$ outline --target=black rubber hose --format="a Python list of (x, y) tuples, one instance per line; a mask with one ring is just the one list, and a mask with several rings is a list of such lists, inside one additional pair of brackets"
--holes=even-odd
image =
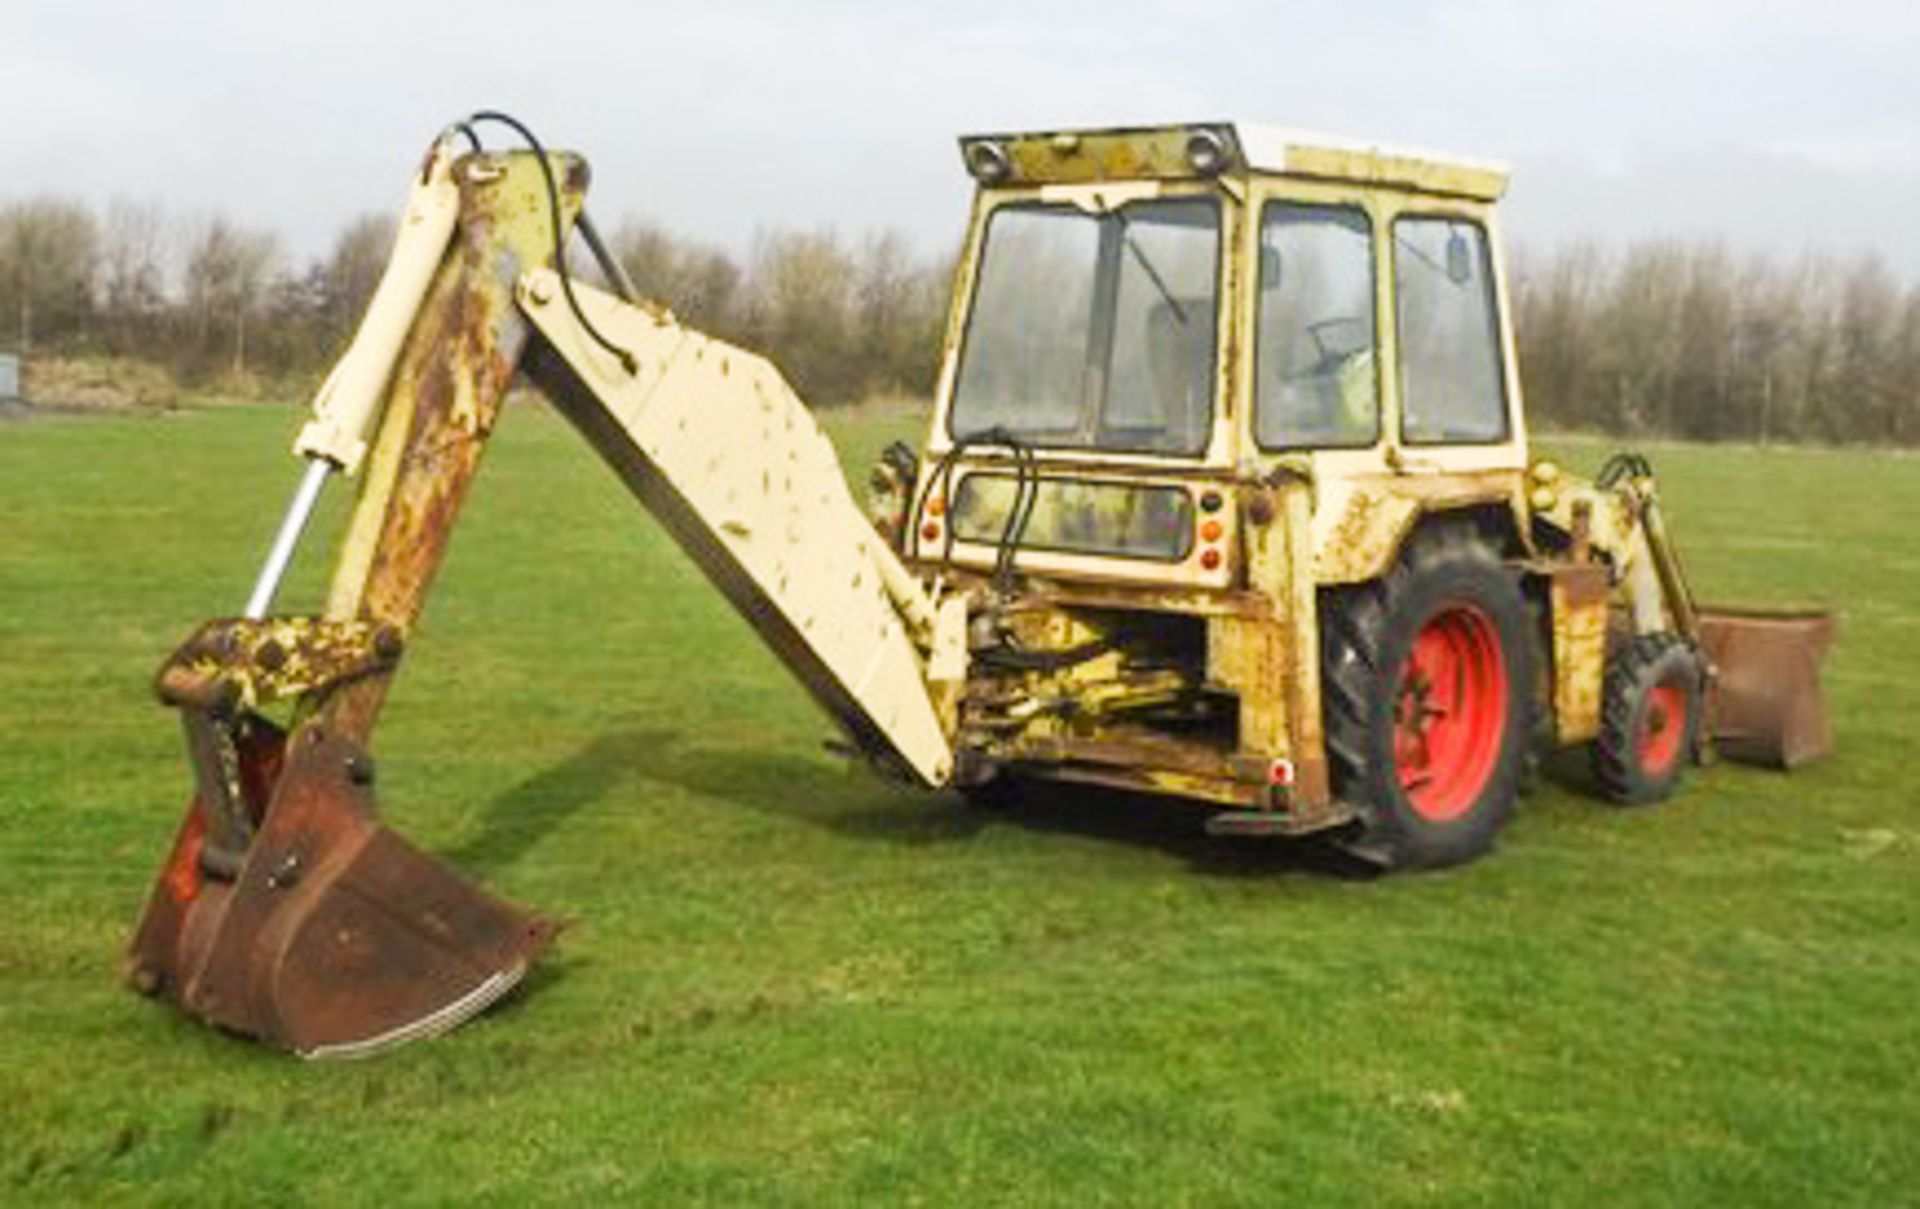
[(464, 130), (478, 148), (479, 141), (472, 130), (472, 124), (487, 122), (502, 124), (516, 132), (534, 153), (539, 164), (545, 185), (552, 222), (555, 268), (560, 278), (564, 295), (573, 314), (590, 337), (604, 349), (616, 357), (629, 374), (637, 373), (637, 360), (631, 352), (611, 341), (595, 327), (582, 310), (575, 293), (565, 254), (564, 227), (558, 189), (549, 159), (540, 141), (527, 126), (512, 116), (500, 111), (483, 110), (473, 113), (464, 123), (456, 123), (456, 127)]
[(995, 543), (994, 583), (1003, 594), (1010, 591), (1014, 559), (1038, 501), (1040, 479), (1037, 458), (1030, 446), (1001, 425), (983, 431), (958, 436), (936, 464), (927, 480), (928, 490), (920, 495), (910, 519), (907, 557), (919, 557), (920, 530), (928, 500), (935, 494), (935, 487), (950, 509), (939, 561), (950, 565), (956, 536), (951, 511), (953, 503), (952, 481), (959, 457), (972, 447), (1002, 445), (1012, 452), (1016, 465), (1016, 490), (1001, 532)]

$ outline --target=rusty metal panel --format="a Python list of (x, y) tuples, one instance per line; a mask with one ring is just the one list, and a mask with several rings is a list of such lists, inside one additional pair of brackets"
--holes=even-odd
[[(1439, 467), (1436, 461), (1435, 468), (1401, 474), (1343, 476), (1315, 474), (1316, 499), (1311, 519), (1314, 576), (1321, 585), (1361, 583), (1383, 575), (1422, 516), (1470, 507), (1492, 505), (1514, 513), (1516, 532), (1526, 541), (1525, 472), (1507, 468), (1460, 470)], [(1447, 450), (1446, 454), (1457, 455), (1467, 450)]]
[(1764, 610), (1709, 607), (1699, 613), (1702, 648), (1713, 673), (1707, 718), (1718, 751), (1730, 759), (1789, 769), (1833, 751), (1833, 736), (1819, 681), (1819, 669), (1834, 639), (1837, 623), (1832, 613), (1821, 610)]
[(1279, 616), (1261, 618), (1217, 617), (1208, 620), (1207, 679), (1238, 696), (1238, 742), (1241, 750), (1265, 754), (1269, 759), (1292, 757), (1292, 744), (1287, 722), (1287, 678), (1292, 663), (1287, 628)]
[(1043, 763), (1014, 764), (1021, 774), (1039, 779), (1090, 785), (1136, 793), (1160, 795), (1200, 803), (1256, 809), (1266, 808), (1268, 791), (1262, 782), (1240, 781), (1158, 768), (1138, 763), (1082, 762), (1050, 754)]
[(129, 953), (129, 977), (143, 992), (166, 995), (208, 1022), (315, 1057), (369, 1053), (453, 1027), (511, 989), (557, 928), (487, 894), (376, 822), (370, 787), (372, 764), (358, 746), (310, 727), (296, 732), (287, 762), (242, 869), (231, 881), (201, 879), (193, 810)]
[(963, 160), (975, 175), (991, 180), (997, 167), (1003, 182), (1073, 182), (1142, 179), (1191, 179), (1208, 175), (1195, 165), (1192, 153), (1195, 140), (1210, 141), (1218, 156), (1212, 171), (1238, 174), (1250, 171), (1280, 175), (1328, 179), (1484, 201), (1498, 200), (1505, 192), (1510, 171), (1505, 164), (1442, 152), (1394, 146), (1302, 130), (1247, 123), (1214, 123), (1150, 128), (1065, 130), (965, 136), (960, 140)]
[(1258, 487), (1242, 494), (1242, 540), (1248, 587), (1265, 606), (1259, 615), (1240, 618), (1216, 618), (1209, 625), (1209, 675), (1239, 694), (1239, 749), (1269, 759), (1293, 759), (1296, 754), (1290, 720), (1297, 657), (1292, 640), (1290, 587), (1292, 570), (1285, 517), (1280, 515), (1279, 492)]
[(1243, 495), (1243, 541), (1249, 588), (1267, 603), (1266, 615), (1248, 619), (1247, 628), (1230, 627), (1220, 631), (1228, 644), (1222, 669), (1241, 676), (1241, 751), (1269, 760), (1286, 759), (1294, 770), (1289, 796), (1296, 807), (1317, 815), (1330, 803), (1321, 713), (1318, 623), (1318, 588), (1311, 551), (1311, 487), (1303, 479), (1292, 476), (1272, 485)]
[(1093, 737), (1067, 734), (1027, 735), (996, 745), (993, 755), (1036, 777), (1088, 783), (1231, 805), (1268, 806), (1269, 788), (1263, 761), (1254, 766), (1232, 755), (1137, 729), (1117, 728)]
[(403, 641), (397, 628), (360, 621), (330, 621), (304, 616), (278, 616), (261, 619), (220, 619), (203, 624), (169, 659), (156, 678), (156, 689), (164, 702), (185, 707), (254, 709), (271, 702), (313, 692), (335, 683), (390, 669), (402, 653)]
[(972, 167), (995, 148), (1004, 158), (1007, 170), (1003, 178), (1006, 183), (1060, 183), (1154, 179), (1192, 179), (1201, 176), (1187, 157), (1188, 141), (1205, 128), (1230, 149), (1233, 137), (1230, 127), (1197, 127), (1181, 126), (1143, 129), (1077, 130), (966, 136), (960, 140), (963, 161)]
[(1297, 806), (1319, 813), (1333, 804), (1325, 753), (1319, 618), (1320, 581), (1315, 571), (1312, 525), (1313, 491), (1309, 482), (1289, 478), (1274, 489), (1287, 545), (1287, 585), (1286, 608), (1293, 659), (1288, 705), (1295, 773), (1293, 797)]
[[(453, 246), (418, 315), (395, 370), (347, 538), (337, 564), (326, 611), (334, 619), (365, 617), (410, 630), (446, 549), (446, 536), (462, 505), (526, 341), (527, 327), (512, 299), (519, 273), (551, 262), (554, 237), (539, 161), (526, 153), (499, 156), (467, 156), (455, 165), (455, 179), (461, 193), (461, 217)], [(556, 220), (569, 225), (581, 206), (588, 175), (585, 162), (574, 155), (550, 156), (562, 210)]]
[(1557, 739), (1562, 745), (1589, 741), (1599, 734), (1606, 656), (1609, 603), (1608, 570), (1597, 563), (1555, 567), (1549, 574), (1551, 610), (1553, 699)]
[(1326, 502), (1318, 516), (1326, 516), (1315, 542), (1314, 577), (1322, 584), (1343, 584), (1363, 582), (1383, 574), (1393, 560), (1420, 511), (1420, 504), (1409, 496), (1396, 491), (1355, 487)]

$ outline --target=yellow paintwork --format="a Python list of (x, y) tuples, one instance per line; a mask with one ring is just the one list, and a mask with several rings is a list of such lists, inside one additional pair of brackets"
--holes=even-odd
[(207, 623), (175, 653), (162, 673), (163, 680), (174, 671), (185, 672), (187, 680), (229, 685), (235, 694), (231, 707), (258, 711), (273, 703), (299, 697), (352, 675), (363, 674), (398, 657), (398, 642), (381, 654), (382, 627), (366, 620), (328, 621), (308, 616), (280, 615), (257, 620), (226, 620)]
[[(949, 451), (948, 417), (985, 228), (998, 207), (1044, 201), (1098, 209), (1138, 196), (1214, 196), (1223, 216), (1212, 438), (1198, 457), (1038, 450), (1041, 473), (1181, 484), (1225, 498), (1225, 558), (1214, 569), (1198, 566), (1198, 546), (1181, 564), (1021, 548), (1017, 561), (1030, 602), (1051, 602), (1061, 617), (1081, 617), (1097, 602), (1107, 619), (1161, 615), (1206, 617), (1205, 682), (1237, 702), (1238, 768), (1246, 774), (1275, 758), (1292, 763), (1295, 808), (1330, 808), (1321, 728), (1319, 614), (1322, 588), (1365, 582), (1384, 574), (1425, 518), (1469, 508), (1509, 533), (1519, 556), (1535, 559), (1533, 516), (1562, 525), (1571, 499), (1593, 507), (1594, 549), (1630, 572), (1625, 591), (1655, 625), (1646, 553), (1630, 503), (1557, 474), (1528, 476), (1527, 434), (1496, 203), (1508, 183), (1502, 165), (1263, 128), (1222, 125), (982, 136), (1005, 150), (1009, 174), (979, 189), (959, 266), (923, 467)], [(1254, 438), (1252, 421), (1262, 206), (1276, 201), (1353, 207), (1367, 215), (1375, 264), (1373, 357), (1349, 365), (1350, 376), (1371, 370), (1379, 414), (1377, 440), (1360, 449), (1263, 449)], [(1403, 215), (1440, 216), (1476, 224), (1486, 232), (1507, 415), (1507, 438), (1482, 444), (1409, 445), (1403, 439), (1392, 224)], [(1552, 701), (1562, 710), (1561, 732), (1572, 739), (1590, 733), (1596, 715), (1605, 641), (1606, 597), (1567, 605), (1563, 587), (1539, 589), (1554, 608)], [(1023, 746), (1021, 766), (1071, 775), (1228, 801), (1261, 799), (1247, 784), (1223, 794), (1218, 781), (1183, 765), (1112, 767), (1094, 775), (1088, 750), (1069, 756)], [(1071, 675), (1035, 678), (1035, 698), (1083, 693), (1090, 708), (1079, 729), (1098, 738), (1126, 671), (1105, 657)], [(1223, 135), (1230, 152), (1223, 171), (1209, 179), (1188, 162), (1187, 141), (1201, 129)], [(953, 547), (952, 565), (980, 574), (994, 563), (993, 544), (960, 542)], [(958, 468), (1012, 469), (1010, 458), (961, 457)], [(1031, 742), (1061, 730), (1045, 709), (1036, 709)], [(1340, 382), (1349, 404), (1369, 398), (1362, 378)], [(1126, 760), (1133, 749), (1117, 742), (1108, 758)], [(1021, 747), (1010, 730), (996, 741)], [(1073, 645), (1063, 634), (1048, 649)], [(938, 490), (922, 475), (923, 494)]]
[(1126, 181), (1189, 178), (1196, 175), (1185, 154), (1190, 132), (1184, 128), (1167, 128), (1155, 130), (1070, 132), (1016, 135), (1002, 141), (1012, 161), (1013, 181), (1071, 183), (1116, 180)]
[(1310, 132), (1246, 123), (1202, 123), (1163, 127), (1048, 131), (963, 137), (962, 154), (970, 161), (977, 146), (988, 143), (1004, 151), (1009, 169), (1002, 185), (1199, 179), (1206, 176), (1189, 157), (1189, 143), (1197, 137), (1215, 140), (1225, 153), (1216, 174), (1223, 179), (1242, 180), (1254, 175), (1282, 175), (1330, 180), (1487, 202), (1497, 201), (1506, 191), (1509, 173), (1504, 165), (1445, 153), (1416, 150)]
[[(294, 451), (304, 456), (326, 458), (348, 475), (355, 473), (368, 447), (366, 437), (377, 414), (412, 321), (426, 295), (453, 236), (461, 207), (461, 189), (454, 176), (454, 140), (449, 133), (436, 141), (419, 176), (413, 181), (392, 254), (349, 348), (324, 381), (312, 405), (314, 415), (297, 436)], [(471, 161), (462, 167), (470, 173)]]
[(563, 296), (556, 274), (544, 269), (523, 276), (516, 298), (524, 314), (571, 370), (576, 384), (549, 391), (569, 418), (593, 436), (597, 447), (811, 691), (842, 721), (855, 741), (883, 740), (900, 763), (927, 786), (944, 786), (954, 773), (950, 735), (932, 687), (927, 644), (940, 629), (935, 599), (908, 575), (849, 493), (830, 441), (776, 369), (766, 359), (682, 327), (668, 314), (637, 307), (576, 282), (573, 290), (589, 322), (631, 357), (630, 369), (593, 341)]
[(1597, 564), (1565, 568), (1549, 576), (1552, 637), (1553, 706), (1557, 740), (1564, 745), (1592, 740), (1600, 730), (1610, 604), (1606, 568)]
[(1289, 147), (1285, 170), (1294, 174), (1399, 188), (1485, 201), (1496, 200), (1506, 191), (1506, 172), (1496, 167), (1467, 164), (1372, 148), (1327, 147), (1304, 142)]
[[(448, 355), (446, 348), (426, 347), (405, 349), (376, 422), (357, 501), (334, 569), (324, 615), (335, 620), (351, 619), (362, 612), (363, 598), (416, 408), (416, 385), (424, 376), (422, 365)], [(541, 264), (551, 253), (553, 233), (539, 161), (528, 155), (471, 155), (454, 163), (450, 175), (471, 209), (488, 217), (487, 229), (463, 231), (457, 239), (484, 240), (497, 249), (494, 254), (512, 257), (525, 264)], [(419, 313), (443, 302), (456, 286), (455, 277), (442, 272), (418, 305), (406, 312), (370, 312), (356, 341), (392, 342), (395, 327), (403, 337)], [(570, 222), (584, 200), (581, 188), (566, 188), (559, 194), (566, 221)], [(549, 159), (557, 181), (571, 181), (577, 157), (556, 154)], [(514, 305), (505, 294), (488, 300), (491, 313), (483, 321), (496, 324)], [(475, 415), (470, 399), (461, 401), (465, 414)], [(378, 331), (367, 330), (376, 322), (384, 326)], [(459, 255), (458, 244), (445, 255)], [(398, 252), (407, 250), (404, 236)]]
[[(746, 576), (775, 646), (806, 679), (929, 784), (970, 777), (991, 764), (1285, 811), (1304, 829), (1351, 817), (1330, 795), (1322, 729), (1319, 639), (1323, 590), (1381, 576), (1426, 518), (1467, 508), (1509, 533), (1518, 564), (1550, 586), (1555, 701), (1564, 738), (1588, 733), (1595, 715), (1608, 597), (1534, 548), (1534, 518), (1566, 530), (1577, 505), (1642, 630), (1664, 624), (1661, 572), (1648, 546), (1633, 484), (1606, 493), (1552, 469), (1530, 472), (1495, 203), (1506, 183), (1499, 167), (1249, 128), (1214, 126), (1230, 152), (1217, 176), (1195, 171), (1187, 147), (1197, 128), (1004, 137), (1009, 177), (979, 191), (954, 283), (932, 425), (909, 515), (908, 559), (896, 559), (840, 489), (824, 440), (774, 372), (757, 358), (679, 327), (667, 313), (576, 286), (588, 314), (638, 359), (630, 374), (582, 334), (546, 271), (524, 276), (515, 301), (586, 389), (561, 387), (562, 403), (642, 495), (670, 493), (662, 519), (731, 575)], [(1018, 597), (1006, 602), (984, 583), (997, 554), (993, 541), (955, 542), (944, 559), (952, 489), (968, 471), (1013, 472), (1006, 453), (959, 457), (951, 481), (926, 473), (951, 448), (947, 422), (986, 223), (1000, 206), (1041, 201), (1098, 210), (1141, 197), (1213, 196), (1221, 208), (1213, 416), (1197, 456), (1036, 450), (1042, 477), (1171, 487), (1187, 496), (1196, 534), (1176, 561), (1024, 547), (1017, 552)], [(1262, 448), (1252, 427), (1261, 207), (1279, 201), (1355, 206), (1369, 218), (1375, 264), (1373, 353), (1343, 369), (1342, 399), (1378, 405), (1378, 439), (1363, 449)], [(1506, 439), (1482, 444), (1414, 445), (1402, 441), (1392, 230), (1405, 213), (1478, 223), (1487, 236), (1508, 417)], [(354, 615), (415, 402), (397, 391), (372, 442), (368, 471), (328, 613)], [(480, 161), (495, 197), (491, 243), (534, 264), (550, 236), (534, 160), (512, 156)], [(1127, 506), (1123, 496), (1056, 492), (1038, 531), (1068, 533), (1086, 513)], [(975, 622), (1009, 628), (1030, 663), (975, 664)], [(916, 551), (925, 518), (940, 536)], [(1166, 710), (1185, 719), (1170, 731), (1155, 721)]]

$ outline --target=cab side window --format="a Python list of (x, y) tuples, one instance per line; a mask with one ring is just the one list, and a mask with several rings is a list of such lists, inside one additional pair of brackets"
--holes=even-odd
[(1405, 216), (1393, 224), (1394, 265), (1404, 441), (1415, 444), (1499, 442), (1507, 438), (1508, 427), (1499, 333), (1488, 246), (1483, 228), (1467, 220), (1433, 216)]
[(1269, 203), (1262, 212), (1256, 353), (1255, 437), (1261, 447), (1319, 448), (1368, 446), (1378, 437), (1379, 415), (1371, 220), (1361, 208), (1345, 206)]

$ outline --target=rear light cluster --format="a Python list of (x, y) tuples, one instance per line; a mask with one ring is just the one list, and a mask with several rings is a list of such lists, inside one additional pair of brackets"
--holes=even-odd
[(945, 508), (944, 498), (934, 496), (927, 499), (923, 509), (926, 519), (921, 528), (920, 533), (921, 540), (928, 543), (938, 542), (942, 533), (940, 517), (944, 514)]
[(1197, 530), (1200, 546), (1198, 558), (1201, 567), (1208, 571), (1216, 570), (1225, 562), (1225, 553), (1221, 543), (1225, 533), (1225, 526), (1220, 514), (1224, 504), (1224, 497), (1218, 489), (1208, 488), (1200, 494), (1199, 503), (1201, 518)]

